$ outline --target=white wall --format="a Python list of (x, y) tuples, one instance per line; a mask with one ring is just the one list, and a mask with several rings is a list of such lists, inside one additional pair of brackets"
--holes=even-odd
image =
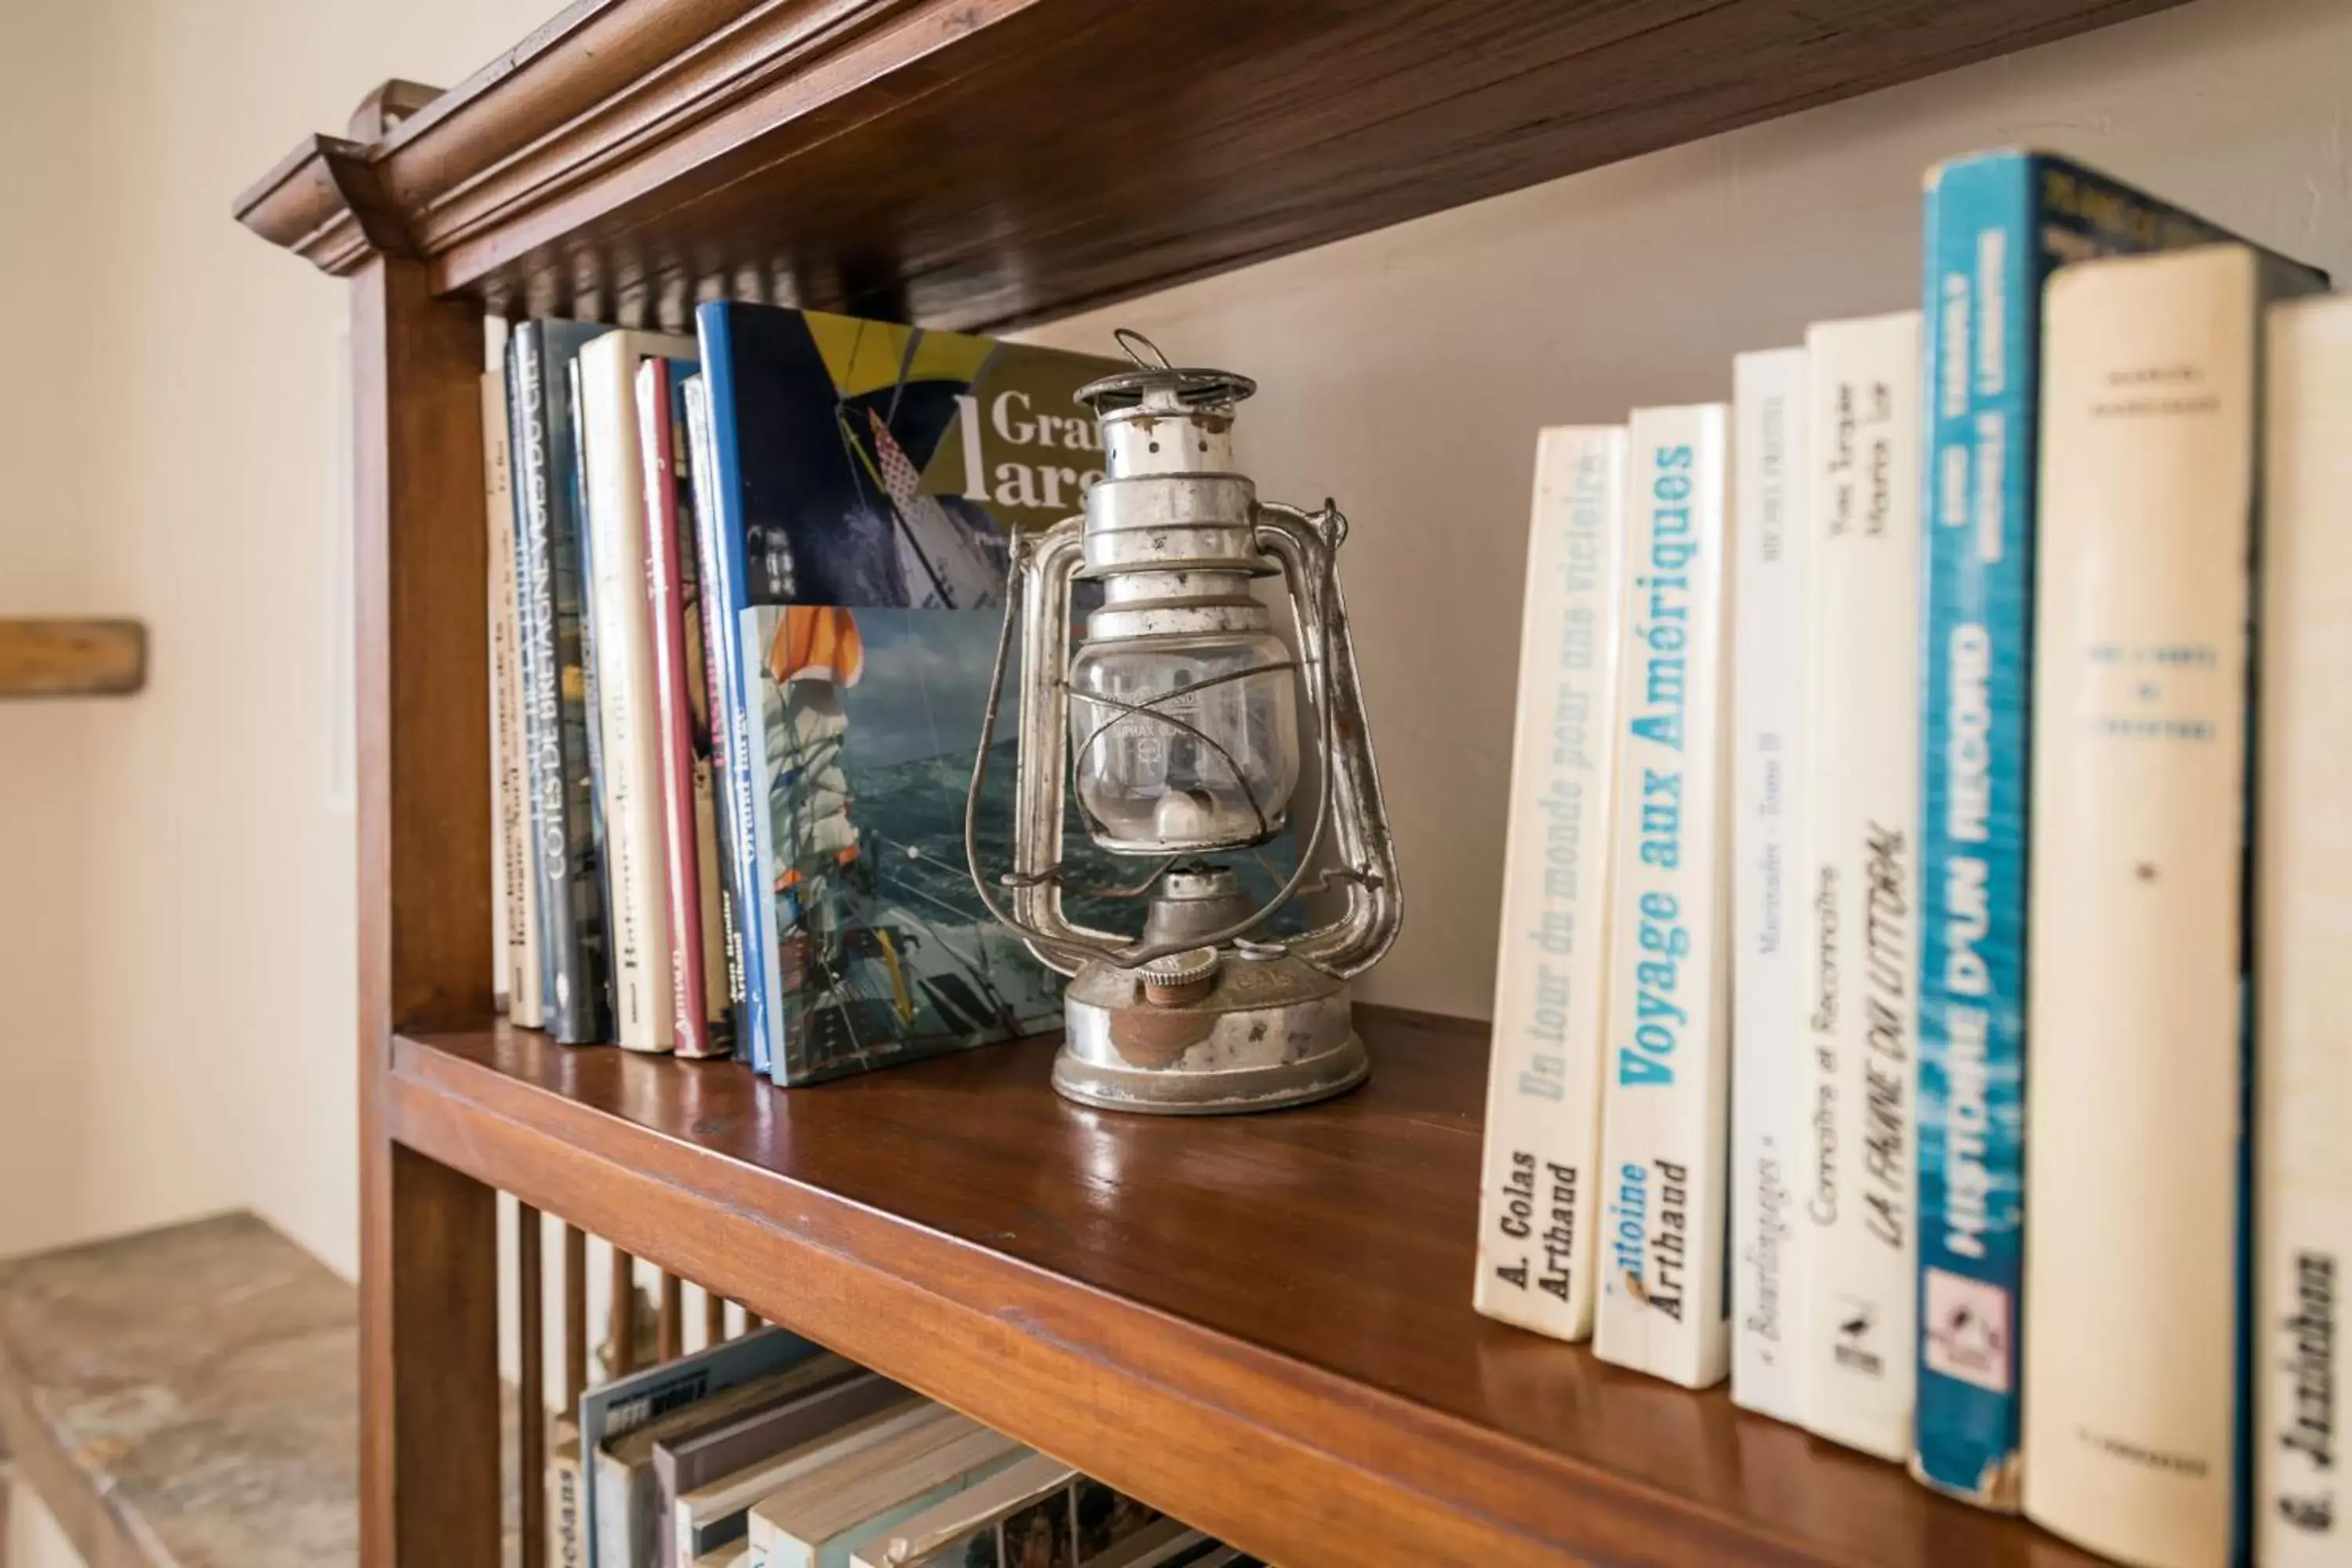
[(1374, 999), (1445, 1014), (1489, 1015), (1524, 542), (1538, 426), (1620, 421), (1628, 406), (1727, 398), (1733, 352), (1795, 341), (1806, 321), (1916, 304), (1919, 177), (1936, 159), (1991, 145), (2037, 144), (2080, 156), (2352, 279), (2352, 157), (2344, 132), (2352, 95), (2352, 6), (2342, 0), (2202, 0), (2181, 9), (2031, 52), (1550, 184), (1072, 320), (1033, 334), (1043, 342), (1107, 350), (1113, 325), (1139, 327), (1178, 361), (1244, 370), (1262, 385), (1238, 426), (1242, 458), (1267, 496), (1306, 505), (1336, 495), (1356, 526), (1341, 562), (1405, 884), (1405, 935), (1363, 988)]
[[(388, 76), (451, 84), (545, 19), (553, 0), (0, 0), (0, 284), (11, 362), (0, 385), (0, 613), (121, 613), (149, 622), (152, 685), (131, 701), (0, 706), (0, 1254), (248, 1204), (345, 1270), (355, 1263), (353, 849), (339, 646), (347, 638), (334, 524), (344, 510), (332, 477), (343, 289), (233, 224), (231, 199), (311, 129), (340, 130), (362, 96)], [(18, 1510), (14, 1563), (41, 1568), (70, 1561), (44, 1516)]]
[[(0, 0), (0, 282), (16, 363), (0, 383), (0, 613), (120, 611), (153, 627), (153, 685), (130, 703), (0, 707), (0, 1252), (248, 1203), (343, 1268), (354, 1259), (352, 906), (334, 444), (341, 289), (233, 226), (228, 200), (309, 128), (336, 129), (366, 89), (391, 74), (447, 84), (529, 30), (552, 0)], [(1539, 424), (1618, 419), (1629, 405), (1724, 396), (1732, 352), (1791, 340), (1810, 318), (1890, 310), (1915, 300), (1918, 174), (1935, 158), (1984, 145), (2033, 142), (2086, 157), (2352, 278), (2351, 7), (2338, 0), (2203, 0), (2179, 10), (2008, 59), (1505, 197), (1045, 329), (1043, 340), (1102, 348), (1112, 323), (1140, 326), (1180, 358), (1247, 371), (1265, 387), (1243, 423), (1244, 455), (1269, 496), (1307, 502), (1336, 494), (1358, 524), (1344, 566), (1406, 879), (1407, 935), (1367, 988), (1379, 1000), (1462, 1015), (1487, 1011), (1531, 436)]]

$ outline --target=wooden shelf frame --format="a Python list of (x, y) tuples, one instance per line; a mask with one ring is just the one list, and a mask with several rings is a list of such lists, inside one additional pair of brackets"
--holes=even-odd
[(671, 324), (705, 290), (822, 308), (892, 311), (930, 325), (992, 330), (1199, 277), (2157, 10), (2178, 0), (1310, 0), (1210, 6), (1140, 0), (582, 0), (459, 87), (394, 121), (379, 142), (315, 135), (237, 200), (241, 222), (338, 275), (378, 253), (425, 260), (434, 292), (475, 292), (500, 311), (588, 314)]
[[(1230, 268), (1599, 164), (2161, 9), (2173, 0), (582, 0), (450, 93), (388, 81), (338, 135), (311, 136), (235, 202), (239, 221), (352, 285), (360, 943), (362, 1560), (373, 1568), (492, 1568), (499, 1559), (496, 1190), (502, 1187), (1294, 1567), (1451, 1563), (2081, 1563), (2046, 1536), (1936, 1500), (1900, 1475), (1703, 1396), (1607, 1372), (1584, 1352), (1480, 1322), (1467, 1310), (1480, 1048), (1472, 1036), (1385, 1019), (1366, 1094), (1267, 1121), (1169, 1129), (1093, 1118), (1050, 1098), (1036, 1043), (787, 1097), (731, 1067), (646, 1061), (490, 1029), (487, 675), (478, 384), (484, 314), (555, 314), (677, 327), (698, 299), (726, 297), (898, 315), (933, 326), (1001, 328)], [(899, 1097), (941, 1096), (908, 1169), (971, 1160), (943, 1106), (979, 1128), (1025, 1126), (1061, 1139), (1038, 1177), (1072, 1202), (1061, 1250), (1025, 1242), (1041, 1204), (943, 1209), (919, 1180), (891, 1184), (815, 1160), (808, 1128), (882, 1140)], [(1149, 1180), (1107, 1188), (1072, 1146), (1156, 1169), (1184, 1192), (1185, 1149), (1225, 1149), (1252, 1200), (1218, 1199), (1235, 1240), (1187, 1251), (1188, 1287), (1150, 1274), (1148, 1226), (1183, 1222)], [(1356, 1250), (1333, 1259), (1298, 1227), (1316, 1203)], [(738, 1106), (715, 1119), (688, 1112), (697, 1096)], [(730, 1114), (783, 1135), (745, 1143)]]

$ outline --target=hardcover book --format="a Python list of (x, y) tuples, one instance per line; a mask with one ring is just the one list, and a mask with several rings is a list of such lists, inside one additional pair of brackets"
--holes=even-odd
[(974, 1486), (901, 1521), (857, 1550), (853, 1568), (1093, 1568), (1139, 1555), (1190, 1533), (1182, 1525), (1046, 1456), (1036, 1454)]
[(609, 1436), (594, 1458), (593, 1496), (598, 1529), (606, 1542), (599, 1551), (604, 1562), (648, 1568), (666, 1561), (665, 1549), (671, 1539), (662, 1529), (660, 1478), (654, 1451), (661, 1442), (687, 1438), (759, 1410), (866, 1377), (854, 1364), (829, 1354), (810, 1358), (667, 1410), (625, 1434)]
[[(677, 1495), (670, 1514), (669, 1555), (664, 1563), (688, 1562), (725, 1544), (750, 1542), (750, 1509), (793, 1479), (835, 1460), (932, 1422), (946, 1414), (942, 1407), (873, 1378), (866, 1383), (837, 1385), (792, 1409), (771, 1414), (801, 1427), (783, 1447)], [(738, 1431), (751, 1429), (748, 1421), (732, 1424)], [(877, 1392), (892, 1395), (877, 1403)]]
[(1622, 665), (1616, 831), (1612, 847), (1602, 1123), (1601, 1281), (1594, 1350), (1601, 1359), (1698, 1389), (1723, 1380), (1728, 1362), (1727, 1299), (1729, 920), (1726, 666), (1727, 409), (1711, 405), (1635, 411), (1628, 432), (1626, 652)]
[(677, 1055), (698, 1058), (725, 1055), (731, 1047), (740, 986), (740, 954), (730, 950), (713, 782), (712, 732), (690, 459), (681, 383), (695, 371), (691, 361), (650, 357), (639, 366), (636, 391), (647, 525), (647, 597), (651, 617), (665, 861), (671, 921), (670, 992)]
[(1483, 1314), (1573, 1342), (1590, 1337), (1592, 1326), (1610, 861), (1624, 587), (1622, 579), (1626, 440), (1623, 427), (1549, 428), (1539, 436), (1527, 571), (1493, 1046), (1490, 1062), (1474, 1305)]
[(2328, 1568), (2352, 1558), (2352, 1500), (2341, 1479), (2339, 1415), (2347, 1396), (2341, 1334), (2345, 1284), (2352, 1252), (2352, 996), (2341, 972), (2352, 920), (2352, 804), (2344, 788), (2352, 708), (2352, 533), (2344, 527), (2352, 485), (2352, 300), (2334, 298), (2277, 305), (2269, 319), (2261, 615), (2255, 880), (2254, 1015), (2258, 1022), (2254, 1467), (2256, 1559), (2270, 1568)]
[[(1011, 532), (1069, 516), (1099, 470), (1093, 423), (1072, 401), (1076, 388), (1113, 368), (1105, 361), (987, 339), (761, 306), (713, 302), (698, 311), (711, 445), (709, 611), (728, 631), (720, 650), (730, 822), (752, 907), (742, 912), (755, 1059), (780, 1083), (803, 1083), (1020, 1034), (1060, 1018), (1060, 983), (982, 908), (963, 864), (964, 801), (995, 649)], [(1002, 793), (983, 804), (982, 858), (1009, 864), (1011, 717), (1006, 717)]]
[(1802, 1162), (1813, 1275), (1807, 1305), (1806, 1422), (1814, 1433), (1897, 1462), (1912, 1448), (1916, 1255), (1914, 1111), (1918, 742), (1916, 708), (1920, 316), (1905, 313), (1817, 325), (1809, 330), (1805, 653), (1809, 804), (1799, 923), (1813, 1112)]
[(757, 912), (769, 896), (759, 882), (749, 745), (748, 716), (733, 705), (730, 682), (739, 639), (731, 616), (719, 606), (719, 584), (727, 578), (713, 521), (718, 515), (715, 439), (705, 377), (698, 373), (681, 378), (678, 391), (686, 422), (703, 648), (711, 752), (714, 817), (732, 1003), (736, 1019), (736, 1047), (755, 1072), (771, 1072), (767, 1043), (775, 1034), (766, 1016), (767, 984), (758, 940)]
[[(577, 1422), (589, 1518), (584, 1538), (587, 1568), (632, 1568), (627, 1560), (607, 1554), (600, 1542), (631, 1540), (633, 1513), (635, 1484), (633, 1474), (617, 1474), (608, 1479), (602, 1460), (609, 1445), (674, 1412), (739, 1386), (810, 1364), (840, 1363), (814, 1344), (772, 1326), (586, 1390), (581, 1397)], [(607, 1497), (619, 1500), (617, 1508), (606, 1507)]]
[(854, 1557), (863, 1547), (913, 1516), (981, 1484), (1034, 1456), (1012, 1439), (942, 1408), (935, 1420), (813, 1469), (766, 1496), (751, 1510), (751, 1561), (761, 1568), (852, 1568)]
[(576, 449), (571, 369), (582, 346), (608, 329), (585, 323), (537, 320), (518, 325), (509, 340), (508, 365), (513, 479), (520, 494), (517, 513), (521, 659), (527, 691), (525, 712), (545, 1027), (568, 1045), (602, 1041), (610, 1034), (609, 965), (601, 832), (596, 817), (587, 667), (583, 658), (583, 552), (574, 476)]
[(1811, 1226), (1802, 1202), (1811, 1139), (1811, 1060), (1799, 940), (1796, 868), (1808, 863), (1802, 806), (1810, 795), (1803, 669), (1808, 425), (1805, 350), (1795, 348), (1739, 354), (1735, 361), (1733, 521), (1737, 563), (1734, 626), (1732, 895), (1734, 1051), (1732, 1069), (1732, 1399), (1742, 1406), (1795, 1424), (1804, 1421)]
[(482, 377), (482, 395), (489, 602), (492, 751), (495, 779), (493, 850), (495, 960), (499, 992), (513, 1024), (530, 1028), (542, 1026), (537, 898), (530, 816), (530, 795), (520, 633), (521, 579), (518, 570), (518, 516), (511, 478), (510, 436), (505, 373), (488, 370)]
[(2244, 925), (2251, 602), (2263, 308), (2270, 296), (2319, 287), (2317, 276), (2236, 244), (2070, 266), (2048, 284), (2044, 371), (2029, 1032), (2063, 1047), (2036, 1052), (2028, 1086), (2026, 1275), (2023, 1507), (2034, 1521), (2095, 1552), (2151, 1568), (2222, 1568), (2243, 1558), (2241, 1511), (2248, 1146)]
[(602, 724), (600, 804), (605, 831), (615, 1024), (618, 1043), (629, 1048), (663, 1052), (675, 1047), (667, 852), (663, 823), (662, 752), (648, 569), (646, 493), (635, 384), (641, 362), (692, 353), (688, 338), (616, 331), (586, 345), (580, 355), (582, 471), (593, 618), (593, 675)]
[(1919, 1071), (1920, 1342), (1914, 1473), (1935, 1488), (2005, 1512), (2018, 1507), (2019, 1371), (2022, 1241), (2029, 795), (2042, 284), (2060, 263), (2094, 256), (2171, 248), (2226, 237), (2216, 227), (2084, 166), (2043, 153), (2002, 150), (1945, 163), (1928, 174), (1925, 205), (1926, 528), (1920, 683), (1922, 765)]
[(751, 1500), (723, 1495), (741, 1473), (773, 1461), (778, 1456), (875, 1414), (912, 1405), (918, 1397), (900, 1386), (868, 1372), (811, 1390), (776, 1394), (726, 1420), (699, 1424), (692, 1430), (656, 1439), (651, 1455), (657, 1501), (657, 1532), (665, 1565), (684, 1563), (742, 1534), (742, 1515)]

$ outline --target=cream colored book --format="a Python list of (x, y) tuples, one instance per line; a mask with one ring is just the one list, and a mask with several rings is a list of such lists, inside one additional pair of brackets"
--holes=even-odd
[(950, 1413), (946, 1417), (809, 1471), (764, 1498), (751, 1509), (750, 1535), (754, 1568), (850, 1568), (857, 1552), (901, 1522), (1031, 1457), (1031, 1451), (1000, 1434)]
[(1210, 1538), (1173, 1519), (1163, 1519), (1096, 1556), (1080, 1555), (1078, 1568), (1184, 1568), (1199, 1560), (1214, 1544)]
[(2242, 879), (2247, 774), (2251, 515), (2256, 500), (2257, 353), (2266, 266), (2250, 247), (2227, 246), (2083, 263), (2054, 273), (2045, 293), (2031, 843), (2023, 1409), (2023, 1511), (2048, 1529), (2094, 1551), (2144, 1568), (2227, 1568), (2236, 1506), (2243, 1047)]
[(1801, 806), (1808, 796), (1804, 667), (1808, 469), (1807, 351), (1795, 347), (1738, 354), (1734, 364), (1732, 496), (1737, 580), (1733, 620), (1732, 1006), (1732, 1399), (1742, 1406), (1793, 1424), (1804, 1421), (1812, 1233), (1802, 1199), (1811, 1142), (1811, 1058), (1799, 938), (1798, 868), (1807, 861)]
[(1920, 496), (1920, 318), (1917, 311), (1815, 325), (1807, 332), (1809, 453), (1805, 515), (1806, 862), (1796, 911), (1803, 976), (1796, 1006), (1805, 1026), (1811, 1106), (1801, 1170), (1811, 1274), (1806, 1299), (1805, 1425), (1818, 1435), (1893, 1461), (1912, 1449), (1916, 1320), (1916, 1126)]
[(1730, 1071), (1727, 642), (1730, 564), (1726, 499), (1729, 410), (1710, 405), (1634, 411), (1628, 430), (1626, 650), (1621, 671), (1615, 831), (1612, 835), (1602, 1103), (1600, 1277), (1594, 1349), (1600, 1359), (1699, 1389), (1721, 1381), (1727, 1373), (1728, 1092)]
[(967, 1568), (978, 1563), (1016, 1568), (1023, 1563), (1075, 1564), (1075, 1568), (1132, 1568), (1192, 1531), (1181, 1524), (1045, 1455), (1029, 1458), (894, 1526), (858, 1550), (855, 1568)]
[(537, 892), (530, 818), (529, 765), (519, 619), (518, 542), (510, 476), (509, 426), (505, 374), (491, 370), (481, 376), (488, 590), (489, 660), (493, 797), (492, 868), (494, 961), (498, 990), (514, 1024), (536, 1029), (542, 1022)]
[[(950, 1414), (944, 1407), (908, 1394), (904, 1402), (845, 1420), (833, 1429), (793, 1445), (761, 1460), (678, 1495), (671, 1513), (671, 1534), (664, 1562), (686, 1562), (730, 1539), (749, 1539), (748, 1512), (756, 1502), (804, 1474), (837, 1459), (934, 1423)], [(852, 1408), (862, 1396), (857, 1391), (843, 1390)]]
[(961, 1568), (971, 1555), (1004, 1562), (1008, 1524), (1016, 1545), (1033, 1532), (1061, 1550), (1050, 1554), (1053, 1562), (1070, 1562), (1076, 1527), (1070, 1494), (1077, 1475), (1073, 1468), (1045, 1455), (1033, 1455), (971, 1488), (899, 1522), (858, 1549), (854, 1557), (855, 1568), (898, 1568), (937, 1562), (940, 1568)]
[(2340, 1321), (2352, 1250), (2352, 992), (2344, 969), (2352, 950), (2352, 297), (2281, 303), (2269, 314), (2262, 586), (2255, 872), (2256, 1149), (2254, 1460), (2256, 1560), (2267, 1568), (2338, 1568), (2352, 1562), (2352, 1495), (2343, 1484), (2339, 1416), (2347, 1397)]
[(1612, 810), (1623, 604), (1624, 428), (1563, 426), (1540, 433), (1528, 556), (1474, 1300), (1481, 1314), (1574, 1342), (1592, 1332)]
[(578, 361), (587, 562), (594, 581), (590, 595), (602, 750), (602, 814), (604, 826), (613, 993), (618, 1044), (639, 1050), (667, 1051), (675, 1043), (666, 837), (662, 810), (658, 711), (654, 669), (642, 447), (634, 383), (639, 362), (654, 354), (691, 358), (697, 347), (690, 338), (615, 331), (585, 344)]

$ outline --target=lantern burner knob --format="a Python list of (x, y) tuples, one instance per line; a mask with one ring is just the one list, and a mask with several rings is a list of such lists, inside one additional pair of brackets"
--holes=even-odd
[(1177, 1006), (1199, 1001), (1213, 988), (1221, 960), (1217, 949), (1206, 946), (1170, 954), (1146, 963), (1139, 971), (1147, 1001), (1158, 1005)]

